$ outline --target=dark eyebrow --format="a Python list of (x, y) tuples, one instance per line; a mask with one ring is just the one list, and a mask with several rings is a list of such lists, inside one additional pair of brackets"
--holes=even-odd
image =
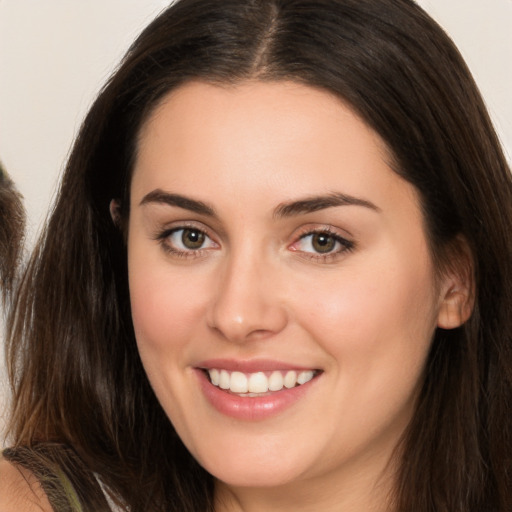
[(203, 215), (211, 217), (216, 217), (215, 211), (212, 207), (201, 201), (196, 200), (177, 194), (168, 193), (158, 189), (157, 189), (144, 196), (139, 205), (143, 205), (151, 203), (165, 204), (178, 207)]
[(365, 207), (378, 212), (380, 209), (374, 204), (367, 200), (340, 193), (332, 193), (324, 196), (316, 196), (287, 203), (280, 204), (274, 211), (274, 217), (287, 217), (315, 212), (323, 209), (340, 206), (352, 205)]

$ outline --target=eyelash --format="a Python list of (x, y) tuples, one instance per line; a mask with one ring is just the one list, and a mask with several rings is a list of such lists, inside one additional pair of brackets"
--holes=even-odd
[[(295, 242), (288, 246), (291, 251), (300, 253), (302, 257), (322, 263), (332, 262), (336, 260), (345, 253), (353, 251), (355, 247), (355, 243), (341, 236), (330, 227), (322, 227), (317, 229), (304, 229), (304, 231)], [(170, 237), (182, 231), (189, 230), (203, 236), (216, 246), (218, 245), (204, 228), (200, 228), (194, 225), (182, 225), (164, 230), (156, 235), (155, 239), (159, 242), (163, 250), (167, 253), (179, 258), (195, 258), (203, 256), (205, 251), (209, 251), (211, 247), (182, 250), (175, 247), (169, 243)], [(325, 235), (334, 241), (334, 244), (339, 244), (340, 248), (334, 251), (330, 251), (323, 254), (321, 252), (300, 250), (293, 247), (307, 238), (317, 235)]]
[(196, 232), (208, 239), (214, 244), (217, 245), (209, 235), (207, 231), (203, 228), (200, 228), (194, 225), (182, 225), (168, 229), (167, 229), (158, 234), (155, 238), (160, 244), (160, 245), (165, 252), (179, 258), (192, 258), (201, 257), (208, 248), (189, 249), (183, 250), (172, 246), (170, 242), (170, 237), (182, 231), (189, 230), (192, 232)]
[[(322, 263), (327, 263), (337, 261), (344, 253), (351, 252), (355, 249), (356, 246), (354, 242), (347, 239), (341, 236), (330, 227), (320, 227), (322, 228), (310, 229), (312, 228), (307, 229), (300, 235), (298, 240), (292, 244), (292, 247), (308, 237), (312, 237), (315, 235), (325, 235), (333, 240), (335, 244), (339, 244), (340, 248), (337, 250), (325, 253), (301, 251), (300, 250), (302, 257)], [(291, 250), (299, 252), (296, 248)]]

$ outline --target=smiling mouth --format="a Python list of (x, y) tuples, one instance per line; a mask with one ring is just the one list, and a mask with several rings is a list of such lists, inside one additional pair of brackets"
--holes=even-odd
[(209, 380), (211, 384), (229, 393), (236, 394), (243, 397), (257, 397), (287, 389), (291, 389), (300, 386), (309, 382), (320, 374), (320, 370), (307, 370), (303, 371), (287, 370), (278, 370), (270, 372), (264, 372), (246, 373), (214, 368), (210, 369), (202, 368), (203, 371)]

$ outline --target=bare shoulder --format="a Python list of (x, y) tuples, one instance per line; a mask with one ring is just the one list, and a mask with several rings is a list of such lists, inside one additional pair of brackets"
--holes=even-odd
[(35, 476), (27, 470), (18, 466), (12, 464), (8, 461), (0, 457), (0, 512), (54, 512), (41, 486)]

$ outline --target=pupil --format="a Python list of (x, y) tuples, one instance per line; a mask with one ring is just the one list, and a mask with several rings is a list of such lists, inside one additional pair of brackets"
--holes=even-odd
[(182, 236), (182, 241), (183, 245), (189, 249), (198, 249), (203, 245), (205, 236), (201, 231), (190, 229), (184, 229)]
[(315, 234), (312, 241), (314, 249), (320, 253), (326, 253), (332, 251), (335, 245), (335, 241), (333, 237), (329, 235), (324, 233)]

